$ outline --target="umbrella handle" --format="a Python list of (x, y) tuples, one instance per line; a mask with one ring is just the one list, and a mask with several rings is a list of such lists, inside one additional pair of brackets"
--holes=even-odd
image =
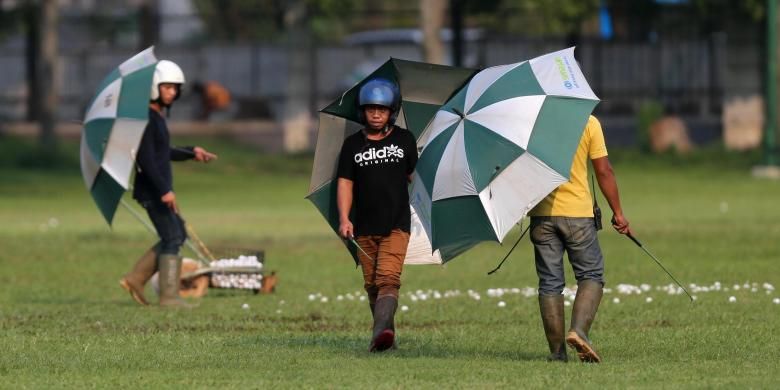
[(530, 227), (530, 223), (529, 226), (525, 229), (516, 242), (507, 254), (502, 260), (496, 268), (491, 271), (487, 273), (487, 275), (491, 275), (500, 269), (503, 264), (519, 243), (528, 231)]

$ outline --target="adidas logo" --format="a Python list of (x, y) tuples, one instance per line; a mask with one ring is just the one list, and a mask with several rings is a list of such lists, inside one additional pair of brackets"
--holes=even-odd
[(355, 162), (359, 164), (361, 163), (368, 162), (378, 159), (397, 158), (404, 158), (404, 150), (399, 147), (392, 144), (379, 149), (372, 148), (364, 152), (355, 154), (354, 157)]

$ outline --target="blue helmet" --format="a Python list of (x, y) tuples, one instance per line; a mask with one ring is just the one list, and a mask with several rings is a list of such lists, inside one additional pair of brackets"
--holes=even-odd
[(386, 107), (392, 110), (394, 113), (398, 111), (400, 100), (400, 93), (397, 85), (393, 82), (384, 78), (373, 78), (362, 85), (359, 92), (358, 102), (358, 106), (362, 107), (366, 105), (377, 105)]

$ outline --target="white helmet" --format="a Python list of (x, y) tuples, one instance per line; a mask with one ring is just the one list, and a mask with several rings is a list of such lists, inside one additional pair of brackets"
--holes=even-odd
[[(159, 98), (159, 85), (163, 83), (172, 83), (181, 85), (185, 83), (185, 79), (184, 74), (180, 67), (174, 62), (167, 60), (162, 60), (157, 63), (154, 73), (151, 89), (151, 100), (154, 101)], [(175, 97), (178, 99), (179, 95)]]

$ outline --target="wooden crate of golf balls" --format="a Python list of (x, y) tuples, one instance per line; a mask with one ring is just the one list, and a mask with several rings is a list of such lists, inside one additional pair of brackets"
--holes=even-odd
[(264, 252), (260, 251), (246, 252), (252, 254), (241, 254), (234, 257), (230, 256), (223, 257), (210, 262), (210, 267), (212, 270), (210, 274), (210, 287), (218, 288), (250, 290), (255, 293), (259, 292), (263, 284), (264, 256)]

